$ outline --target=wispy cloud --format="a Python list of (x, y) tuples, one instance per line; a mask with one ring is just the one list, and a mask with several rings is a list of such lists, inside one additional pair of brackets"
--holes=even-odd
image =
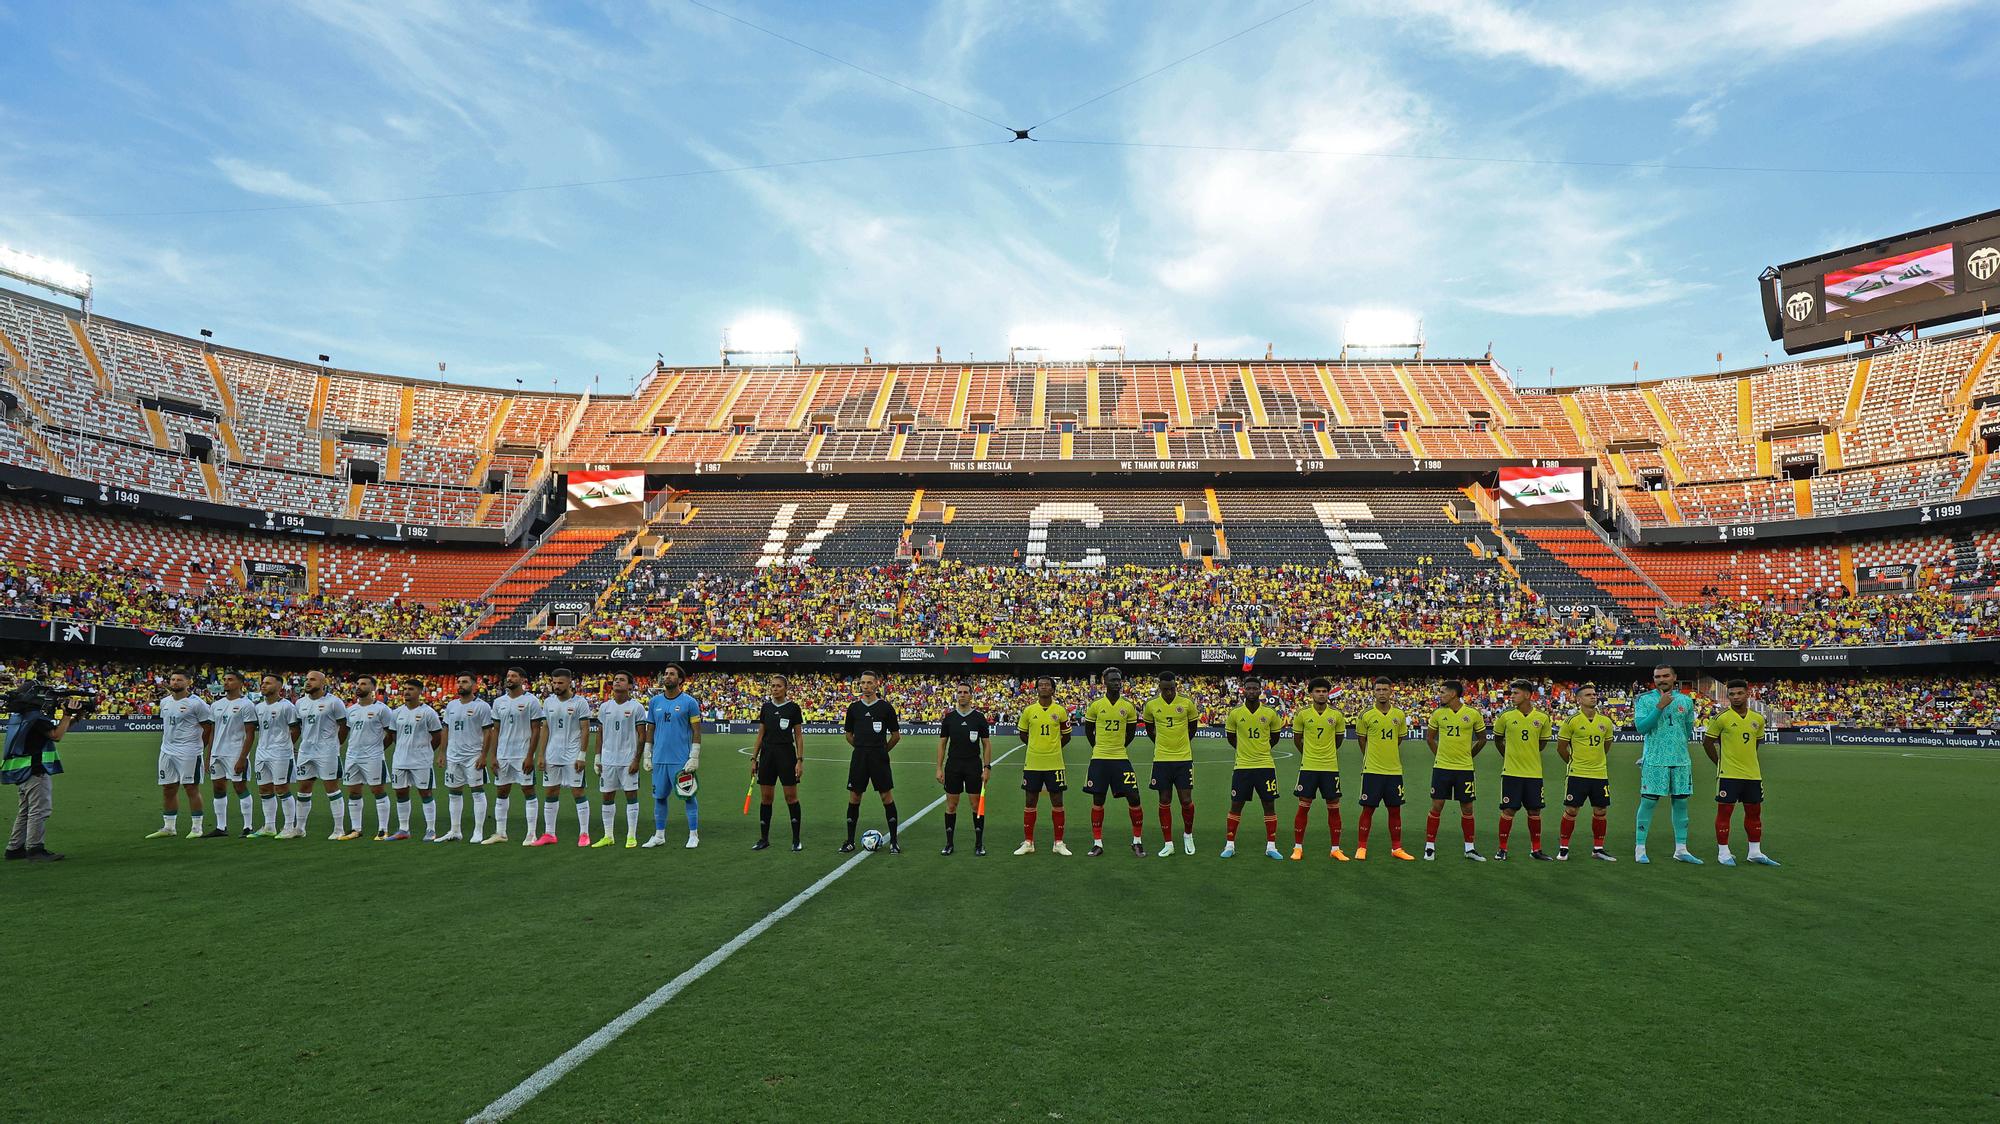
[(290, 173), (282, 169), (261, 166), (236, 157), (221, 156), (213, 158), (213, 164), (231, 184), (245, 192), (292, 202), (325, 203), (334, 201), (334, 197), (324, 189), (302, 182)]
[(1688, 106), (1675, 121), (1675, 126), (1695, 139), (1705, 139), (1713, 135), (1718, 128), (1720, 111), (1728, 99), (1718, 91), (1700, 98)]

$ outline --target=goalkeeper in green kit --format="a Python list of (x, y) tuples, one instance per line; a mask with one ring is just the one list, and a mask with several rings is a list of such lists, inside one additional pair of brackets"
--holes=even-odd
[(1689, 747), (1694, 738), (1696, 711), (1694, 701), (1679, 690), (1677, 676), (1672, 668), (1662, 665), (1653, 670), (1654, 690), (1642, 694), (1634, 703), (1635, 725), (1644, 738), (1641, 766), (1640, 794), (1635, 837), (1635, 862), (1648, 864), (1646, 843), (1656, 804), (1662, 796), (1670, 797), (1676, 861), (1699, 865), (1702, 861), (1688, 851), (1689, 801), (1692, 789)]

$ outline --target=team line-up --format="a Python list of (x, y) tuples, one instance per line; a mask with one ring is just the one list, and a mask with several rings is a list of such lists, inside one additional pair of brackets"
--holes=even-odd
[[(160, 705), (163, 824), (150, 838), (177, 837), (180, 796), (187, 797), (191, 837), (226, 837), (229, 789), (238, 796), (244, 837), (304, 838), (316, 783), (325, 791), (337, 841), (362, 839), (365, 788), (375, 797), (378, 842), (413, 838), (412, 791), (423, 812), (425, 842), (507, 843), (514, 789), (523, 792), (526, 846), (554, 845), (564, 791), (574, 804), (578, 847), (614, 847), (618, 796), (624, 795), (627, 848), (664, 846), (671, 800), (683, 800), (690, 849), (698, 846), (702, 712), (679, 666), (668, 665), (651, 697), (638, 698), (628, 673), (613, 675), (610, 697), (594, 704), (575, 692), (575, 675), (563, 668), (549, 674), (550, 694), (537, 697), (525, 669), (508, 668), (503, 692), (487, 702), (468, 671), (441, 713), (424, 701), (422, 680), (404, 682), (399, 706), (380, 700), (373, 676), (357, 676), (351, 703), (332, 693), (322, 671), (307, 672), (303, 694), (288, 698), (280, 676), (266, 674), (254, 698), (242, 673), (228, 672), (213, 702), (192, 692), (189, 675), (175, 671)], [(1462, 701), (1463, 684), (1443, 682), (1438, 705), (1418, 727), (1434, 755), (1423, 858), (1432, 860), (1446, 804), (1459, 805), (1465, 859), (1476, 861), (1474, 757), (1494, 741), (1504, 757), (1496, 859), (1505, 860), (1517, 813), (1525, 810), (1531, 858), (1566, 861), (1579, 810), (1591, 807), (1592, 858), (1616, 861), (1605, 847), (1613, 721), (1598, 710), (1595, 686), (1577, 688), (1578, 709), (1559, 722), (1537, 705), (1538, 685), (1516, 679), (1508, 706), (1489, 719)], [(1351, 715), (1332, 704), (1328, 680), (1311, 680), (1308, 700), (1285, 720), (1250, 676), (1223, 727), (1235, 755), (1223, 858), (1233, 857), (1243, 809), (1254, 799), (1263, 807), (1266, 856), (1279, 860), (1275, 747), (1287, 733), (1301, 758), (1291, 860), (1302, 860), (1312, 805), (1325, 803), (1332, 860), (1366, 860), (1375, 809), (1385, 808), (1392, 857), (1414, 860), (1402, 846), (1403, 740), (1414, 731), (1385, 677), (1373, 681), (1374, 702)], [(1103, 855), (1104, 803), (1113, 796), (1128, 802), (1134, 856), (1145, 856), (1141, 796), (1130, 747), (1142, 732), (1154, 742), (1149, 785), (1157, 794), (1163, 858), (1173, 854), (1173, 804), (1179, 803), (1183, 854), (1195, 854), (1192, 744), (1200, 710), (1169, 671), (1156, 677), (1157, 693), (1139, 707), (1126, 696), (1123, 674), (1110, 668), (1078, 721), (1054, 700), (1055, 680), (1043, 676), (1019, 718), (1025, 799), (1019, 856), (1035, 853), (1040, 796), (1050, 796), (1053, 853), (1071, 855), (1065, 839), (1066, 748), (1079, 725), (1092, 749), (1084, 791), (1092, 797), (1092, 856)], [(1669, 800), (1677, 862), (1701, 863), (1687, 848), (1692, 744), (1698, 736), (1718, 773), (1716, 830), (1721, 863), (1736, 865), (1729, 845), (1732, 810), (1744, 804), (1748, 862), (1777, 866), (1761, 847), (1763, 715), (1749, 708), (1746, 682), (1728, 683), (1728, 704), (1697, 731), (1696, 710), (1671, 668), (1661, 665), (1633, 709), (1644, 742), (1634, 856), (1642, 864), (1657, 802)], [(844, 853), (854, 851), (862, 797), (872, 787), (884, 805), (887, 850), (901, 853), (890, 753), (901, 740), (900, 719), (874, 672), (863, 672), (843, 723), (850, 756)], [(775, 792), (784, 790), (794, 850), (802, 850), (798, 784), (803, 771), (805, 718), (783, 675), (773, 675), (757, 721), (750, 773), (762, 793), (758, 850), (768, 849)], [(992, 728), (962, 681), (940, 723), (936, 776), (946, 799), (944, 855), (954, 853), (960, 797), (975, 797), (974, 853), (985, 854), (984, 792), (992, 768)], [(1358, 833), (1352, 857), (1343, 850), (1338, 750), (1351, 734), (1363, 760)], [(1542, 849), (1543, 755), (1550, 742), (1568, 767), (1558, 848), (1552, 857)], [(640, 772), (653, 772), (654, 832), (640, 844)], [(593, 841), (585, 780), (594, 751), (603, 829)], [(433, 791), (439, 770), (449, 793), (449, 830), (439, 835)], [(205, 770), (214, 788), (214, 827), (204, 827), (200, 788)], [(265, 826), (253, 829), (253, 783)], [(468, 789), (474, 814), (468, 835), (462, 816)]]

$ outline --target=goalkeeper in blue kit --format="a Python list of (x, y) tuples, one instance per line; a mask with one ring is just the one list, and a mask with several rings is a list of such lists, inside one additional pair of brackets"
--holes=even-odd
[(1688, 851), (1689, 799), (1692, 791), (1690, 745), (1695, 736), (1696, 710), (1693, 700), (1680, 691), (1675, 670), (1662, 664), (1653, 671), (1654, 690), (1642, 694), (1634, 703), (1635, 725), (1644, 738), (1635, 841), (1635, 862), (1647, 864), (1647, 839), (1656, 804), (1661, 797), (1669, 797), (1675, 842), (1674, 860), (1697, 865), (1702, 861)]

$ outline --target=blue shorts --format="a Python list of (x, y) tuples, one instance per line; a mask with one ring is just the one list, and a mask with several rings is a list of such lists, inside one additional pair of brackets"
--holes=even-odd
[(677, 760), (667, 759), (663, 760), (656, 757), (654, 761), (653, 782), (653, 793), (656, 800), (665, 800), (675, 795), (674, 788), (677, 776), (685, 769), (686, 763), (685, 759)]
[(1691, 767), (1683, 765), (1673, 766), (1641, 764), (1640, 795), (1657, 797), (1690, 796), (1692, 791), (1691, 780)]
[(1168, 794), (1175, 789), (1192, 793), (1192, 761), (1154, 761), (1151, 766), (1151, 774), (1148, 787), (1160, 793), (1161, 799), (1165, 800)]

